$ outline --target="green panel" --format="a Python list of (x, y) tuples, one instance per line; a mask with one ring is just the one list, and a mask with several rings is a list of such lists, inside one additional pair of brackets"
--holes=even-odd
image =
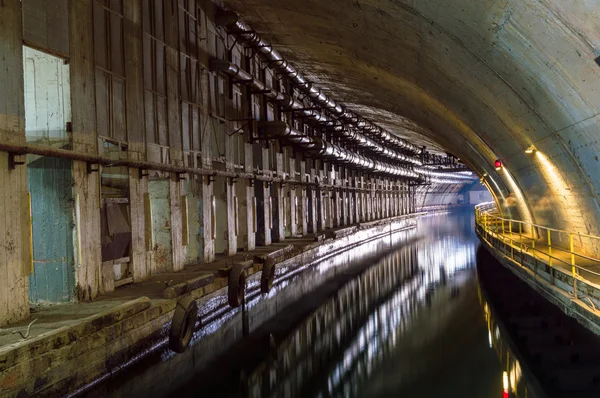
[(73, 234), (74, 222), (74, 210), (72, 162), (64, 159), (41, 157), (28, 164), (28, 183), (32, 202), (34, 273), (29, 277), (29, 297), (31, 302), (64, 302), (73, 300), (75, 288)]

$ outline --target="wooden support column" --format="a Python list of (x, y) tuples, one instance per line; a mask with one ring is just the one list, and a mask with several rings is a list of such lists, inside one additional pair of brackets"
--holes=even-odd
[[(286, 210), (287, 214), (287, 222), (289, 234), (290, 237), (295, 237), (298, 233), (298, 203), (296, 185), (292, 183), (288, 188), (288, 199), (287, 197), (288, 205)], [(290, 158), (289, 163), (289, 169), (292, 182), (296, 180), (296, 161), (294, 158)]]
[[(270, 195), (270, 185), (266, 182), (257, 180), (255, 184), (256, 210), (257, 223), (256, 244), (262, 246), (266, 246), (272, 244), (271, 231), (272, 224), (271, 211), (272, 201)], [(269, 149), (260, 146), (255, 154), (255, 163), (258, 163), (263, 171), (269, 170)]]
[[(73, 151), (98, 154), (96, 129), (94, 46), (93, 31), (88, 28), (93, 25), (92, 10), (92, 0), (79, 0), (69, 2), (70, 71), (73, 139)], [(79, 300), (89, 300), (95, 298), (101, 290), (102, 285), (100, 267), (102, 261), (100, 235), (100, 194), (99, 183), (100, 171), (88, 173), (88, 166), (85, 162), (73, 161), (73, 168), (75, 207), (77, 236), (80, 238), (75, 247), (77, 296)]]
[(216, 232), (216, 225), (215, 204), (216, 198), (214, 198), (214, 184), (210, 177), (206, 176), (202, 176), (202, 185), (200, 209), (201, 225), (201, 232), (204, 262), (208, 263), (214, 261), (215, 257), (215, 244), (214, 239)]
[[(29, 212), (27, 189), (27, 165), (21, 165), (9, 171), (8, 163), (9, 155), (0, 151), (0, 248), (0, 321), (0, 326), (27, 318), (29, 314), (28, 291), (28, 276), (31, 265), (30, 261)], [(0, 3), (0, 81), (0, 139), (6, 142), (25, 142), (25, 127), (21, 12), (21, 2), (17, 0), (10, 0)]]
[[(129, 159), (140, 160), (146, 160), (146, 152), (144, 132), (144, 124), (139, 121), (144, 120), (144, 113), (142, 52), (141, 1), (126, 1), (123, 5), (124, 17), (123, 21), (124, 37), (124, 46), (127, 50), (124, 54), (125, 63), (126, 91), (127, 138), (129, 143), (128, 153)], [(147, 177), (140, 177), (140, 169), (129, 169), (129, 198), (132, 240), (131, 247), (131, 266), (134, 282), (139, 282), (148, 278), (151, 274), (151, 254), (148, 239), (149, 234), (147, 228), (152, 226), (146, 224), (150, 222), (149, 218), (150, 211), (149, 207)]]
[[(284, 219), (285, 215), (283, 187), (281, 183), (273, 183), (271, 187), (272, 225), (271, 233), (273, 242), (280, 242), (285, 240), (285, 234)], [(282, 178), (283, 176), (283, 154), (278, 151), (275, 155), (275, 169), (277, 177)]]
[[(302, 236), (308, 234), (309, 211), (307, 191), (307, 187), (301, 184), (298, 189), (299, 193), (299, 208), (300, 206), (298, 222), (302, 232)], [(306, 167), (306, 163), (303, 159), (299, 162), (300, 166), (300, 180), (304, 182), (308, 181), (307, 180)]]
[(182, 188), (183, 182), (176, 174), (169, 181), (169, 190), (171, 213), (171, 222), (172, 254), (172, 271), (177, 272), (184, 269), (186, 254), (186, 248), (183, 244), (183, 237), (184, 225), (182, 211), (182, 204), (184, 193)]
[[(237, 192), (238, 202), (238, 247), (248, 251), (255, 249), (256, 243), (256, 219), (253, 181), (247, 180), (239, 180), (237, 184), (238, 188)], [(252, 143), (244, 143), (244, 164), (245, 172), (249, 173), (253, 171)]]

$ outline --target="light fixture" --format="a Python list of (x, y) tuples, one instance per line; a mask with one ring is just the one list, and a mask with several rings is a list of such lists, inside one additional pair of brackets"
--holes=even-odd
[(502, 169), (503, 165), (501, 160), (497, 159), (496, 161), (495, 159), (494, 166), (497, 171), (498, 170)]
[(535, 146), (533, 145), (531, 145), (525, 149), (525, 153), (527, 154), (531, 154), (535, 152), (537, 150)]

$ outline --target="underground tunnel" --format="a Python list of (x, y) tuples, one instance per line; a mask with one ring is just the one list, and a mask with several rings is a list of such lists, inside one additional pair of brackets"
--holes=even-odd
[(186, 396), (204, 392), (214, 396), (459, 396), (598, 396), (600, 372), (591, 355), (600, 335), (599, 139), (600, 135), (600, 5), (597, 0), (329, 0), (0, 0), (0, 355), (0, 396)]

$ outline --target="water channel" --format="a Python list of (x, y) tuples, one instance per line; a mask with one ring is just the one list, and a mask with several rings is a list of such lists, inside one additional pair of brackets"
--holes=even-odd
[[(598, 346), (598, 340), (544, 302), (523, 289), (529, 289), (481, 248), (474, 232), (472, 211), (423, 216), (415, 229), (380, 238), (320, 262), (308, 265), (299, 272), (279, 280), (268, 297), (250, 296), (246, 313), (222, 309), (219, 303), (208, 304), (203, 317), (203, 327), (197, 332), (193, 347), (184, 354), (175, 355), (162, 346), (130, 366), (126, 367), (80, 394), (84, 396), (272, 397), (495, 397), (598, 396), (592, 381), (588, 389), (570, 390), (561, 377), (545, 377), (538, 371), (540, 359), (523, 352), (513, 340), (521, 341), (522, 334), (510, 334), (516, 321), (506, 314), (506, 300), (518, 295), (536, 311), (534, 318), (544, 315), (586, 338), (586, 344)], [(541, 348), (551, 353), (558, 348), (547, 344)], [(528, 320), (531, 324), (531, 315), (521, 314)], [(496, 281), (502, 281), (502, 289), (498, 288)], [(522, 358), (531, 360), (531, 367)]]

